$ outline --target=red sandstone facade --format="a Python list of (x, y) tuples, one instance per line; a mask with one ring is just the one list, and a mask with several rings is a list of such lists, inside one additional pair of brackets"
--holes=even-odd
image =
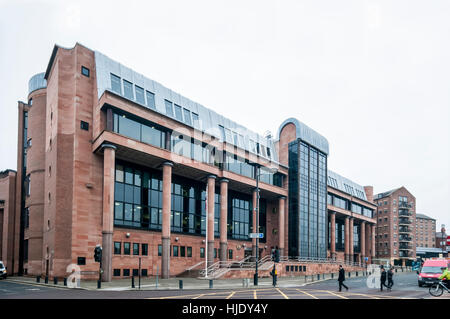
[[(251, 178), (176, 154), (168, 147), (157, 147), (117, 133), (112, 128), (113, 117), (112, 109), (174, 131), (182, 130), (185, 135), (196, 138), (198, 133), (192, 127), (182, 124), (151, 109), (143, 107), (109, 91), (105, 91), (97, 98), (96, 60), (94, 51), (78, 44), (73, 49), (66, 49), (55, 46), (45, 77), (47, 87), (34, 90), (29, 94), (29, 103), (19, 102), (18, 172), (9, 176), (7, 182), (0, 181), (0, 195), (8, 194), (8, 200), (0, 208), (3, 219), (2, 256), (4, 262), (16, 273), (54, 277), (68, 277), (68, 265), (79, 265), (82, 278), (96, 279), (99, 266), (93, 259), (95, 245), (103, 246), (103, 280), (109, 281), (114, 277), (125, 277), (140, 267), (150, 276), (160, 274), (164, 278), (181, 274), (188, 268), (204, 261), (205, 248), (207, 243), (208, 264), (218, 261), (239, 260), (256, 252), (256, 240), (238, 240), (227, 237), (229, 204), (228, 197), (231, 191), (249, 196), (253, 208), (257, 207), (256, 180)], [(270, 255), (273, 248), (281, 249), (281, 256), (287, 256), (288, 238), (288, 143), (295, 139), (295, 126), (289, 123), (281, 131), (280, 138), (275, 147), (279, 157), (278, 163), (259, 156), (205, 134), (200, 139), (219, 150), (234, 154), (263, 167), (275, 168), (282, 177), (282, 184), (278, 186), (259, 181), (259, 196), (266, 204), (266, 227), (266, 239), (259, 243), (259, 257)], [(161, 231), (119, 227), (114, 224), (115, 169), (119, 161), (136, 164), (159, 172), (162, 177)], [(210, 227), (206, 236), (172, 233), (171, 228), (171, 187), (173, 178), (181, 177), (202, 183), (208, 190), (208, 198), (213, 199), (216, 193), (220, 198), (218, 236), (214, 234), (214, 228)], [(331, 242), (328, 252), (328, 257), (343, 261), (364, 262), (367, 256), (370, 263), (374, 256), (374, 219), (328, 205), (328, 212), (331, 225)], [(336, 218), (345, 220), (345, 251), (337, 251), (334, 242), (334, 225)], [(372, 189), (368, 187), (366, 202), (335, 189), (328, 189), (333, 193), (374, 209)], [(361, 252), (353, 252), (352, 225), (361, 225)], [(209, 226), (214, 224), (214, 201), (208, 200), (207, 207)], [(120, 244), (121, 249), (128, 243), (131, 247), (131, 253), (114, 253), (114, 245)], [(26, 216), (29, 221), (23, 228), (23, 240), (20, 239), (21, 227), (19, 221), (21, 216)], [(24, 142), (24, 113), (28, 116), (27, 138)], [(256, 210), (252, 210), (252, 225), (256, 225)], [(82, 67), (89, 70), (89, 77), (82, 74)], [(139, 253), (133, 255), (133, 247), (139, 247)], [(88, 124), (88, 129), (82, 129), (82, 122)], [(20, 256), (27, 252), (20, 266)], [(117, 269), (121, 275), (114, 276)]]

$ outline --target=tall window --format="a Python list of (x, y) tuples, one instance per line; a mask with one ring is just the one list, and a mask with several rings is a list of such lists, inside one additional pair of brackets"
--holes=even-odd
[(124, 92), (124, 96), (129, 99), (133, 100), (134, 99), (133, 90), (133, 84), (130, 82), (126, 80), (123, 80)]
[(230, 222), (229, 227), (229, 234), (231, 238), (236, 239), (248, 240), (249, 233), (251, 232), (252, 222), (252, 206), (249, 198), (247, 198), (230, 194), (231, 196), (231, 212), (229, 211), (230, 216), (229, 217)]
[(175, 118), (180, 121), (183, 121), (182, 114), (181, 106), (180, 106), (176, 104), (174, 105), (175, 107)]
[(173, 117), (173, 109), (172, 102), (167, 100), (165, 100), (166, 115), (172, 117)]
[(145, 104), (144, 89), (138, 86), (135, 86), (135, 89), (136, 101), (141, 104)]
[(155, 97), (154, 93), (147, 91), (146, 92), (147, 102), (147, 106), (152, 109), (156, 109), (155, 102)]
[(113, 91), (121, 95), (122, 94), (121, 85), (121, 78), (113, 74), (111, 74), (111, 87), (112, 91)]

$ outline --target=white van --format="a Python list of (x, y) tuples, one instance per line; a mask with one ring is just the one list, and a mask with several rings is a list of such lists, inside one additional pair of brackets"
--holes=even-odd
[(2, 261), (0, 261), (0, 278), (5, 279), (7, 278), (7, 272), (5, 267)]

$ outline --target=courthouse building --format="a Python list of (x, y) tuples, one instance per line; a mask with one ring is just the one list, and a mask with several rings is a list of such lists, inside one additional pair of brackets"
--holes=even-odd
[(29, 83), (28, 101), (18, 104), (19, 119), (17, 171), (2, 175), (14, 180), (14, 187), (0, 188), (0, 207), (3, 218), (2, 257), (12, 273), (66, 277), (68, 265), (75, 264), (81, 268), (82, 278), (95, 278), (100, 265), (94, 261), (94, 247), (102, 245), (103, 280), (135, 275), (140, 264), (143, 276), (155, 276), (157, 271), (165, 278), (182, 274), (187, 268), (207, 260), (209, 264), (219, 261), (238, 261), (256, 254), (256, 239), (249, 238), (249, 233), (264, 233), (258, 244), (258, 255), (263, 257), (271, 254), (272, 249), (279, 249), (286, 258), (336, 259), (349, 262), (371, 262), (375, 255), (375, 227), (373, 193), (372, 187), (363, 187), (328, 170), (329, 145), (327, 139), (293, 117), (281, 124), (276, 137), (260, 135), (132, 70), (100, 53), (77, 44), (71, 49), (55, 46), (45, 72), (33, 76)]

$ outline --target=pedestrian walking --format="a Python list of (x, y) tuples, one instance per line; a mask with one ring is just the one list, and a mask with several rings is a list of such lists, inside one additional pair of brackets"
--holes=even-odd
[(383, 265), (381, 265), (381, 269), (380, 284), (380, 291), (383, 291), (383, 286), (387, 288), (389, 287), (386, 285), (386, 281), (387, 275), (386, 270), (385, 270)]
[(393, 274), (392, 267), (391, 265), (387, 272), (387, 278), (388, 282), (387, 286), (389, 290), (391, 290), (393, 285), (394, 285), (393, 278)]
[(345, 280), (345, 271), (342, 266), (343, 265), (339, 265), (339, 274), (338, 278), (339, 286), (339, 292), (341, 292), (343, 286), (348, 292), (348, 287), (343, 283)]

